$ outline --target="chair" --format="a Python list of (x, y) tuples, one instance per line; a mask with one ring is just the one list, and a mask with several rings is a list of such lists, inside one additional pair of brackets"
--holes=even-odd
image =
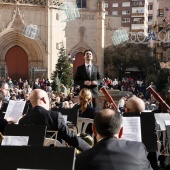
[(77, 133), (85, 133), (86, 129), (88, 125), (88, 124), (93, 123), (93, 119), (87, 118), (78, 117), (77, 124)]
[(62, 147), (63, 147), (65, 146), (61, 144), (57, 139), (58, 131), (53, 131), (47, 130), (47, 133), (52, 133), (51, 137), (49, 138), (46, 137), (44, 140), (44, 144), (42, 145), (47, 146)]

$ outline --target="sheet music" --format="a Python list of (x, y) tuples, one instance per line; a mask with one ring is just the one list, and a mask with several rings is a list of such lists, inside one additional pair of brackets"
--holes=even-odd
[(165, 124), (166, 126), (170, 125), (170, 120), (165, 120)]
[(67, 117), (69, 116), (65, 115), (62, 115), (63, 119), (64, 117), (65, 124), (67, 124)]
[(132, 141), (137, 141), (141, 142), (142, 141), (141, 136), (141, 126), (140, 117), (123, 117), (123, 132), (122, 139), (124, 139)]
[(3, 138), (1, 145), (14, 146), (19, 146), (28, 145), (28, 143), (29, 137), (27, 136), (4, 136), (4, 140)]
[(168, 113), (156, 113), (154, 114), (157, 124), (159, 124), (162, 131), (165, 131), (166, 129), (165, 124), (165, 120), (170, 120), (170, 114)]
[(8, 105), (6, 113), (4, 117), (5, 118), (11, 117), (14, 121), (15, 122), (19, 121), (18, 120), (21, 116), (23, 112), (25, 105), (26, 101), (20, 101), (10, 100)]

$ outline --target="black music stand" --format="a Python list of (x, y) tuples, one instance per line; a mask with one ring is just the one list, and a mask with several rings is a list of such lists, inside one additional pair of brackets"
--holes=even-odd
[(34, 169), (53, 170), (74, 170), (75, 154), (75, 150), (74, 148), (56, 147), (50, 147), (20, 146), (0, 146), (0, 166), (2, 170), (17, 170), (17, 168), (30, 169)]
[(67, 115), (67, 121), (68, 121), (70, 122), (66, 124), (70, 125), (77, 126), (78, 112), (78, 108), (76, 107), (72, 107), (74, 108), (52, 108), (52, 111), (57, 111), (61, 113), (63, 115)]
[(166, 125), (166, 131), (167, 139), (168, 141), (167, 140), (168, 148), (168, 152), (170, 152), (170, 125)]
[(35, 146), (43, 146), (44, 140), (46, 133), (46, 126), (44, 125), (19, 125), (13, 124), (10, 124), (6, 125), (5, 129), (4, 136), (29, 136), (28, 145)]
[(155, 125), (156, 127), (154, 113), (152, 112), (143, 112), (141, 113), (123, 113), (123, 117), (140, 117), (141, 123), (141, 133), (142, 141), (144, 144), (148, 152), (157, 151), (157, 139), (155, 131)]

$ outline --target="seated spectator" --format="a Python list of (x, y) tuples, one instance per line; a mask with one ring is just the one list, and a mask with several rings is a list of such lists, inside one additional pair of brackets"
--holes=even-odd
[(69, 129), (65, 123), (64, 119), (62, 116), (60, 112), (54, 111), (50, 111), (49, 108), (49, 102), (50, 104), (49, 98), (47, 94), (44, 90), (40, 89), (36, 89), (32, 91), (30, 95), (30, 101), (32, 105), (33, 109), (27, 114), (20, 119), (19, 122), (20, 125), (31, 125), (29, 124), (38, 125), (46, 125), (48, 130), (54, 130), (58, 131), (58, 138), (59, 140), (62, 139), (66, 142), (71, 146), (76, 147), (78, 150), (83, 151), (90, 148), (90, 146), (73, 132)]
[(130, 170), (152, 170), (151, 166), (147, 158), (147, 152), (144, 145), (140, 142), (121, 140), (119, 140), (120, 132), (121, 132), (122, 118), (120, 114), (118, 112), (111, 109), (104, 109), (97, 113), (94, 119), (93, 132), (96, 137), (97, 141), (97, 144), (93, 146), (93, 148), (86, 151), (78, 155), (77, 156), (75, 166), (75, 170)]

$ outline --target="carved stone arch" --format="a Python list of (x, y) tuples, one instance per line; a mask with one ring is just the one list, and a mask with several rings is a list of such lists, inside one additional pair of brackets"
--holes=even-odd
[[(73, 58), (77, 53), (81, 52), (84, 53), (84, 51), (88, 49), (92, 51), (93, 53), (93, 64), (96, 64), (97, 62), (97, 57), (95, 52), (90, 48), (89, 48), (79, 47), (81, 48), (73, 49), (71, 50), (70, 53)], [(74, 50), (74, 51), (73, 52), (73, 50)]]
[(28, 60), (31, 65), (35, 63), (35, 61), (37, 61), (39, 65), (38, 66), (44, 67), (46, 64), (45, 49), (41, 42), (39, 41), (30, 39), (25, 37), (20, 33), (16, 31), (8, 31), (8, 32), (1, 34), (0, 35), (0, 49), (3, 49), (1, 50), (0, 51), (0, 60), (1, 62), (5, 61), (5, 56), (8, 50), (12, 47), (16, 45), (17, 45), (23, 48), (27, 54), (28, 56)]

